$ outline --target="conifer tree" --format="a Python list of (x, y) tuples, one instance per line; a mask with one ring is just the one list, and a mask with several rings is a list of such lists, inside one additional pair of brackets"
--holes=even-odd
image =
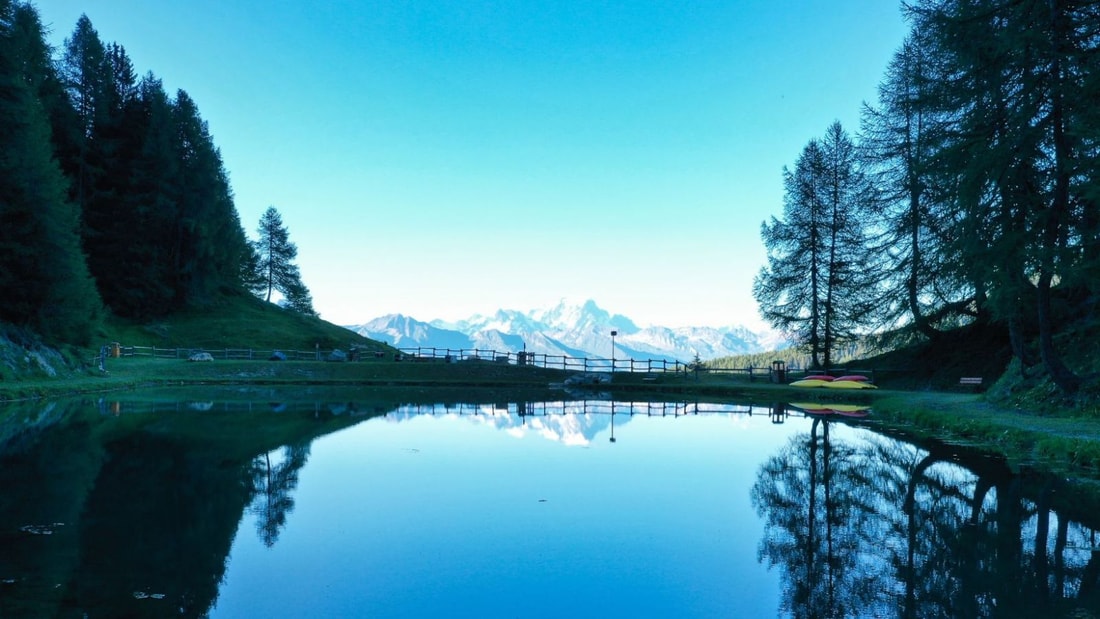
[(877, 105), (864, 107), (860, 139), (860, 156), (877, 190), (877, 215), (869, 222), (878, 236), (873, 243), (884, 258), (883, 271), (886, 281), (879, 300), (882, 324), (887, 327), (907, 326), (924, 337), (934, 339), (962, 322), (976, 318), (976, 294), (969, 280), (946, 262), (947, 232), (952, 222), (950, 184), (933, 166), (934, 155), (943, 145), (950, 115), (928, 104), (936, 88), (940, 88), (936, 58), (928, 49), (929, 43), (913, 32), (893, 56), (880, 87)]
[(25, 11), (34, 10), (25, 5), (18, 7), (9, 0), (0, 0), (0, 299), (0, 320), (30, 327), (54, 341), (84, 344), (89, 342), (102, 316), (102, 306), (88, 271), (77, 233), (78, 212), (67, 200), (64, 179), (52, 155), (49, 123), (25, 71), (29, 59), (21, 54), (45, 43), (20, 39), (33, 31), (14, 27), (16, 10), (23, 11), (22, 19), (30, 17)]
[(768, 251), (768, 262), (754, 281), (753, 293), (764, 317), (774, 327), (789, 334), (809, 350), (814, 367), (831, 367), (833, 353), (843, 341), (874, 325), (875, 317), (875, 260), (867, 248), (863, 224), (869, 189), (859, 168), (854, 145), (839, 123), (834, 123), (822, 139), (811, 141), (804, 149), (794, 169), (784, 171), (784, 219), (762, 224), (761, 236)]
[(179, 90), (173, 108), (174, 134), (178, 176), (174, 183), (176, 214), (173, 239), (170, 246), (175, 262), (173, 268), (177, 300), (185, 304), (204, 303), (222, 291), (241, 290), (240, 267), (247, 250), (247, 242), (233, 200), (227, 174), (224, 168), (219, 150), (215, 147), (207, 125), (201, 118), (194, 100), (184, 91)]
[[(58, 138), (72, 141), (64, 144), (61, 153), (63, 170), (72, 178), (71, 196), (82, 213), (86, 211), (102, 172), (98, 167), (99, 157), (93, 137), (97, 119), (100, 115), (110, 73), (107, 71), (105, 47), (87, 15), (81, 15), (71, 36), (65, 40), (61, 67), (62, 77), (71, 106), (75, 112), (76, 125), (71, 133)], [(85, 231), (85, 245), (93, 244), (96, 239), (89, 240)]]
[(285, 307), (299, 313), (311, 316), (319, 316), (313, 307), (312, 297), (309, 291), (301, 281), (299, 276), (296, 282), (288, 286), (285, 292)]
[(271, 302), (273, 292), (278, 291), (284, 296), (288, 308), (301, 313), (315, 315), (312, 305), (311, 295), (301, 279), (298, 267), (294, 262), (297, 256), (297, 246), (289, 240), (289, 233), (282, 221), (281, 216), (274, 206), (270, 206), (261, 217), (258, 229), (259, 239), (255, 245), (258, 258), (258, 268), (255, 279), (265, 283), (258, 291), (267, 302)]
[(771, 325), (787, 334), (801, 345), (809, 349), (813, 367), (820, 367), (824, 344), (821, 339), (824, 282), (822, 277), (825, 260), (825, 247), (821, 238), (825, 218), (824, 205), (820, 198), (820, 177), (824, 168), (824, 159), (818, 140), (811, 140), (803, 150), (793, 170), (785, 168), (783, 173), (784, 199), (782, 220), (775, 218), (762, 224), (761, 236), (768, 253), (768, 263), (754, 279), (753, 293), (762, 315)]
[[(939, 79), (950, 86), (937, 91), (932, 103), (951, 114), (951, 140), (935, 154), (937, 168), (953, 172), (958, 207), (951, 232), (949, 264), (972, 274), (979, 294), (986, 292), (993, 318), (1010, 326), (1026, 320), (1037, 331), (1038, 355), (1051, 378), (1065, 393), (1076, 393), (1083, 380), (1067, 366), (1053, 342), (1064, 318), (1056, 310), (1062, 300), (1096, 293), (1100, 270), (1096, 183), (1100, 175), (1097, 146), (1100, 130), (1095, 103), (1100, 97), (1100, 4), (1067, 0), (1022, 0), (1008, 3), (991, 0), (921, 0), (905, 5), (915, 29), (930, 41), (944, 68)], [(1014, 345), (1017, 356), (1027, 364), (1028, 352)]]

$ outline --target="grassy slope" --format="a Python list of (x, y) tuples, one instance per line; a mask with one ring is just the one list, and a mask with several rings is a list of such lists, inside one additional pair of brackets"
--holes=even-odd
[[(951, 441), (971, 443), (1006, 454), (1021, 462), (1041, 461), (1048, 467), (1100, 475), (1100, 387), (1096, 378), (1100, 365), (1100, 324), (1093, 320), (1082, 320), (1068, 326), (1056, 340), (1056, 347), (1071, 370), (1087, 378), (1079, 394), (1072, 398), (1064, 397), (1039, 364), (1022, 373), (1019, 362), (1013, 359), (1006, 336), (994, 330), (973, 327), (959, 330), (935, 344), (928, 343), (892, 352), (861, 362), (873, 366), (911, 368), (911, 372), (890, 377), (887, 386), (910, 390), (875, 402), (876, 422), (901, 427), (919, 435), (940, 437)], [(981, 376), (985, 391), (980, 395), (969, 395), (957, 385), (960, 376)]]
[(879, 384), (893, 388), (919, 390), (931, 389), (950, 390), (957, 388), (961, 377), (981, 377), (986, 387), (1003, 375), (1012, 356), (1010, 345), (1003, 330), (977, 325), (973, 325), (952, 332), (938, 342), (925, 342), (851, 363), (855, 366), (875, 369)]
[[(858, 398), (873, 400), (875, 414), (866, 423), (895, 429), (911, 435), (973, 445), (1008, 455), (1016, 462), (1042, 462), (1045, 467), (1100, 476), (1100, 342), (1100, 322), (1089, 319), (1070, 324), (1056, 340), (1056, 346), (1072, 370), (1088, 378), (1076, 398), (1066, 399), (1038, 365), (1024, 374), (1012, 357), (1006, 334), (995, 329), (974, 326), (954, 331), (937, 343), (928, 342), (845, 364), (850, 368), (873, 371), (881, 390), (859, 393)], [(960, 376), (982, 377), (984, 391), (979, 394), (958, 385)], [(814, 390), (801, 397), (836, 402), (849, 394)], [(783, 396), (777, 388), (776, 401)]]
[(105, 341), (117, 341), (125, 345), (213, 349), (227, 348), (282, 349), (311, 350), (318, 346), (322, 349), (346, 348), (352, 343), (373, 350), (392, 350), (386, 345), (370, 340), (334, 324), (283, 309), (250, 296), (236, 295), (222, 298), (208, 306), (200, 308), (189, 308), (165, 318), (138, 323), (114, 319), (108, 322), (102, 333)]

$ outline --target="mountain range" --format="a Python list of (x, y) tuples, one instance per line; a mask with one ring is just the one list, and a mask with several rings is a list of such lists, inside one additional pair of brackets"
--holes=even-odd
[(592, 299), (577, 304), (563, 300), (552, 308), (523, 311), (501, 309), (489, 316), (477, 315), (455, 322), (436, 320), (425, 322), (400, 314), (385, 315), (361, 324), (345, 326), (358, 334), (401, 348), (477, 349), (504, 352), (526, 351), (557, 356), (608, 358), (612, 356), (612, 330), (617, 333), (614, 339), (614, 358), (655, 359), (690, 361), (697, 356), (702, 360), (774, 350), (787, 346), (775, 332), (755, 332), (743, 326), (713, 327), (639, 327), (629, 318), (603, 310)]

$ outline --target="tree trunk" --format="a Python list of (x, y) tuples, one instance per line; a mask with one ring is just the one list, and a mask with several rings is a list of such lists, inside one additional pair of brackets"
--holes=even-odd
[(1071, 155), (1065, 124), (1064, 78), (1062, 64), (1066, 34), (1063, 10), (1052, 0), (1051, 13), (1054, 36), (1053, 47), (1053, 62), (1050, 69), (1053, 86), (1051, 97), (1051, 124), (1054, 164), (1054, 191), (1051, 205), (1045, 219), (1043, 232), (1042, 263), (1037, 289), (1040, 355), (1053, 381), (1068, 395), (1075, 395), (1082, 382), (1080, 377), (1070, 370), (1054, 347), (1054, 321), (1051, 310), (1051, 291), (1057, 254), (1065, 244), (1065, 229), (1068, 225), (1070, 206), (1069, 194), (1070, 182), (1068, 167)]
[(1029, 369), (1035, 365), (1036, 361), (1027, 346), (1026, 336), (1020, 316), (1014, 313), (1008, 320), (1008, 333), (1013, 354), (1020, 362), (1020, 372), (1022, 378), (1027, 378)]
[(1037, 292), (1038, 296), (1039, 344), (1040, 356), (1051, 378), (1060, 389), (1068, 395), (1075, 395), (1081, 384), (1081, 378), (1069, 369), (1055, 349), (1053, 341), (1054, 323), (1051, 313), (1051, 287), (1052, 275), (1049, 269), (1044, 269), (1039, 279)]

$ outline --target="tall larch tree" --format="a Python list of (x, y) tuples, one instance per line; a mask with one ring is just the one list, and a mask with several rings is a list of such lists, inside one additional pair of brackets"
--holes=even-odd
[[(955, 115), (952, 125), (953, 141), (937, 154), (942, 169), (957, 170), (959, 214), (953, 236), (957, 252), (951, 261), (957, 266), (967, 265), (976, 276), (977, 287), (988, 289), (989, 305), (996, 319), (1012, 326), (1015, 321), (1033, 325), (1038, 335), (1038, 356), (1051, 379), (1066, 393), (1075, 394), (1083, 379), (1068, 367), (1053, 342), (1063, 319), (1057, 309), (1061, 301), (1096, 294), (1100, 263), (1096, 246), (1098, 220), (1096, 199), (1098, 122), (1095, 102), (1100, 98), (1100, 85), (1095, 78), (1100, 60), (1100, 4), (1081, 0), (1024, 0), (1008, 3), (991, 0), (926, 0), (905, 5), (914, 28), (930, 39), (947, 68), (941, 79), (951, 87), (942, 89), (938, 104)], [(1029, 358), (1014, 346), (1022, 362)]]
[(98, 164), (101, 158), (94, 139), (97, 118), (101, 115), (110, 75), (106, 61), (106, 49), (87, 15), (81, 15), (71, 35), (65, 40), (61, 62), (61, 74), (71, 107), (75, 112), (75, 125), (59, 132), (57, 137), (62, 167), (73, 182), (69, 193), (82, 213), (86, 210), (103, 173)]
[(824, 282), (821, 269), (826, 262), (825, 248), (822, 238), (826, 216), (820, 190), (825, 158), (818, 141), (812, 140), (803, 150), (793, 169), (783, 169), (784, 191), (783, 218), (762, 223), (761, 236), (768, 253), (768, 263), (755, 278), (753, 292), (763, 317), (774, 327), (787, 334), (808, 349), (813, 367), (820, 367), (824, 346), (822, 335)]
[(933, 166), (933, 155), (943, 142), (950, 116), (927, 104), (931, 94), (937, 87), (935, 57), (926, 50), (928, 43), (912, 33), (894, 55), (880, 84), (877, 105), (864, 105), (859, 143), (861, 160), (876, 190), (876, 215), (867, 222), (874, 235), (873, 245), (883, 258), (884, 283), (879, 301), (882, 327), (937, 340), (950, 329), (976, 319), (975, 292), (968, 279), (947, 268), (944, 253), (951, 221), (951, 186)]
[(0, 319), (34, 329), (51, 340), (85, 344), (89, 342), (102, 316), (102, 305), (88, 271), (77, 233), (77, 211), (67, 199), (64, 179), (52, 153), (49, 125), (45, 111), (36, 96), (34, 78), (27, 71), (35, 59), (26, 56), (27, 51), (45, 44), (41, 41), (30, 41), (20, 37), (41, 36), (25, 26), (36, 19), (28, 5), (17, 5), (9, 0), (0, 0), (0, 298), (6, 299), (0, 306)]
[(823, 138), (811, 141), (803, 150), (794, 169), (784, 171), (784, 217), (762, 225), (761, 235), (768, 253), (768, 263), (755, 279), (753, 293), (762, 315), (773, 327), (788, 334), (808, 350), (813, 367), (831, 367), (834, 352), (841, 343), (873, 325), (875, 320), (875, 261), (869, 252), (864, 234), (864, 206), (870, 190), (858, 166), (854, 145), (839, 123), (834, 123)]
[(289, 240), (289, 233), (283, 222), (280, 214), (274, 206), (270, 206), (261, 217), (258, 228), (259, 239), (254, 246), (258, 261), (253, 280), (264, 283), (255, 290), (267, 301), (271, 303), (273, 292), (278, 291), (285, 297), (287, 307), (297, 312), (314, 315), (311, 296), (307, 288), (301, 280), (300, 272), (294, 261), (297, 257), (297, 246)]
[(179, 164), (178, 169), (175, 232), (170, 248), (175, 261), (174, 269), (177, 298), (183, 303), (204, 303), (221, 291), (241, 289), (240, 266), (247, 252), (247, 240), (235, 208), (227, 174), (219, 150), (215, 147), (206, 122), (201, 119), (196, 103), (184, 90), (177, 93), (173, 111), (176, 157)]
[(827, 130), (820, 142), (824, 156), (823, 199), (826, 206), (827, 260), (825, 267), (825, 290), (823, 337), (826, 367), (832, 366), (832, 354), (842, 342), (849, 341), (865, 333), (879, 322), (878, 292), (881, 269), (881, 255), (870, 251), (866, 231), (874, 195), (860, 164), (855, 144), (839, 122), (834, 122)]

